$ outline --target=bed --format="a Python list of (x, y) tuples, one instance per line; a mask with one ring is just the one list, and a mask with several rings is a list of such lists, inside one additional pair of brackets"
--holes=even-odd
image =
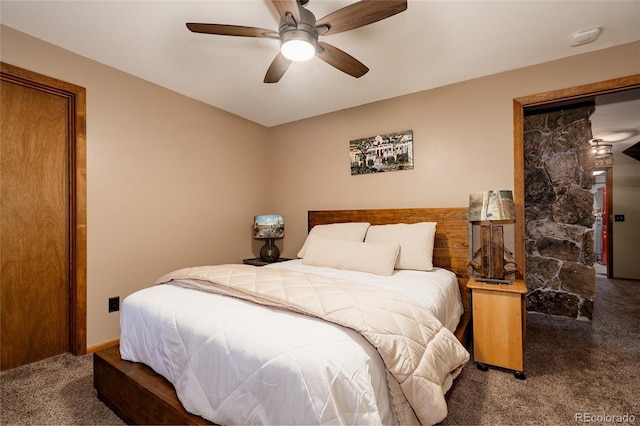
[[(142, 424), (207, 424), (208, 420), (188, 413), (195, 412), (219, 423), (407, 423), (397, 396), (405, 390), (391, 385), (384, 340), (377, 349), (372, 346), (380, 332), (371, 329), (374, 318), (364, 321), (365, 330), (354, 331), (346, 324), (322, 317), (323, 313), (283, 311), (280, 305), (261, 305), (192, 287), (203, 282), (190, 275), (169, 275), (164, 284), (134, 294), (123, 303), (123, 333), (120, 348), (114, 347), (95, 354), (94, 379), (99, 398), (127, 422)], [(309, 230), (318, 225), (365, 222), (376, 227), (384, 238), (385, 224), (437, 222), (433, 246), (433, 276), (440, 283), (434, 295), (420, 295), (416, 298), (432, 301), (455, 288), (459, 306), (436, 303), (437, 322), (446, 325), (436, 335), (448, 334), (466, 343), (469, 318), (468, 294), (466, 290), (468, 247), (467, 208), (448, 209), (409, 209), (309, 211)], [(244, 265), (222, 265), (206, 268), (208, 273), (246, 277), (261, 269), (260, 275), (284, 277), (288, 280), (321, 276), (323, 289), (330, 285), (343, 286), (342, 280), (348, 279), (350, 293), (375, 288), (389, 300), (397, 296), (402, 305), (415, 290), (393, 287), (422, 277), (415, 271), (395, 271), (386, 278), (383, 270), (371, 275), (367, 268), (380, 268), (384, 261), (365, 266), (365, 270), (346, 271), (311, 262), (319, 255), (332, 257), (332, 251), (318, 251), (318, 247), (331, 241), (311, 234), (306, 242), (313, 241), (303, 259), (257, 268)], [(163, 323), (195, 323), (202, 316), (199, 310), (215, 311), (213, 318), (184, 335), (181, 324), (170, 329), (181, 329), (179, 334), (155, 324), (146, 314), (149, 304), (166, 306), (157, 315)], [(392, 244), (373, 240), (379, 252), (393, 250)], [(228, 329), (211, 333), (210, 328), (221, 322), (232, 324)], [(302, 372), (298, 378), (283, 369), (294, 365)], [(214, 353), (221, 345), (225, 349), (211, 359), (200, 355)], [(178, 399), (174, 388), (163, 376), (175, 383), (184, 405)], [(441, 420), (418, 416), (424, 424)], [(445, 379), (444, 390), (448, 389), (455, 374)], [(175, 315), (178, 304), (191, 307)], [(121, 353), (125, 358), (151, 365), (154, 371), (141, 363), (122, 360)], [(415, 399), (426, 405), (429, 401), (416, 394)], [(217, 380), (202, 380), (205, 374), (210, 374)], [(349, 293), (336, 299), (344, 300), (354, 296)], [(280, 407), (284, 400), (291, 404), (284, 409)], [(270, 336), (271, 330), (287, 330)], [(337, 352), (341, 365), (334, 366)], [(387, 293), (390, 279), (393, 293)], [(182, 346), (196, 349), (182, 352)], [(352, 250), (345, 245), (337, 251)], [(126, 303), (137, 308), (125, 310)], [(457, 357), (465, 361), (457, 348)], [(279, 409), (262, 409), (274, 405)]]

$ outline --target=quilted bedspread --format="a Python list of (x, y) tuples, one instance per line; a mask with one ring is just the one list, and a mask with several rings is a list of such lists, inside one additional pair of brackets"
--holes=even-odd
[(388, 371), (388, 376), (398, 384), (389, 383), (391, 394), (398, 385), (420, 424), (433, 424), (441, 421), (448, 415), (444, 395), (469, 358), (469, 354), (450, 331), (443, 327), (429, 311), (407, 297), (391, 291), (341, 279), (294, 271), (263, 268), (236, 264), (187, 268), (175, 271), (160, 278), (157, 284), (175, 281), (181, 285), (247, 300), (260, 304), (300, 313), (325, 320), (355, 330), (367, 339), (378, 351)]

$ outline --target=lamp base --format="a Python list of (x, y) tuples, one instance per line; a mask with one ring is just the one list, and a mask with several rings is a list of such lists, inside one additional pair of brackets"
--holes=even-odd
[(263, 261), (271, 263), (276, 262), (280, 256), (280, 252), (278, 247), (274, 243), (274, 239), (267, 239), (264, 246), (260, 249), (260, 257)]

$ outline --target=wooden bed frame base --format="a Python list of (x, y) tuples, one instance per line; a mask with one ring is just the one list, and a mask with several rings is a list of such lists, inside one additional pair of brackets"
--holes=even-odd
[[(94, 386), (97, 391), (98, 398), (128, 424), (179, 425), (211, 425), (212, 423), (198, 416), (188, 413), (181, 404), (171, 383), (143, 364), (125, 361), (120, 358), (119, 346), (114, 346), (94, 353)], [(339, 210), (325, 211), (308, 211), (309, 229), (318, 224), (361, 221), (368, 222), (374, 225), (396, 223), (412, 223), (428, 221), (438, 222), (434, 250), (434, 265), (452, 270), (457, 275), (465, 310), (455, 334), (462, 344), (467, 345), (470, 336), (471, 322), (469, 295), (466, 285), (468, 278), (468, 269), (467, 264), (469, 252), (468, 237), (468, 208), (435, 208), (429, 209)]]
[(125, 361), (121, 359), (118, 345), (94, 353), (94, 386), (97, 391), (98, 398), (117, 415), (128, 424), (151, 425), (212, 425), (208, 421), (198, 416), (188, 413), (181, 404), (171, 383), (144, 364)]

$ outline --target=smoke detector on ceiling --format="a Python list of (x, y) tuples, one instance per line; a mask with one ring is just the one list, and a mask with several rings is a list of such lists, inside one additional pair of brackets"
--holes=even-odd
[(601, 28), (596, 27), (590, 29), (579, 31), (573, 34), (572, 35), (570, 40), (573, 47), (579, 46), (591, 43), (597, 40), (601, 32)]

